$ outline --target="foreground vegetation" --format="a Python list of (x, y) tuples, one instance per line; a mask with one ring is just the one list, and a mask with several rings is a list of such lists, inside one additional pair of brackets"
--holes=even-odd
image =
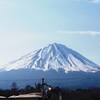
[[(57, 88), (54, 88), (48, 92), (47, 92), (46, 96), (47, 95), (49, 99), (46, 100), (59, 100), (58, 97), (59, 99), (59, 94), (63, 95), (62, 96), (62, 100), (100, 100), (100, 88), (96, 88), (84, 89), (80, 89), (72, 90), (60, 89), (59, 87), (55, 87)], [(11, 89), (5, 90), (0, 89), (0, 96), (3, 96), (8, 97), (14, 95), (24, 94), (36, 92), (40, 92), (41, 90), (41, 85), (39, 84), (36, 85), (35, 88), (29, 85), (28, 85), (23, 89), (18, 89), (17, 85), (15, 84), (17, 83), (13, 83)]]
[(88, 90), (82, 89), (77, 89), (73, 91), (67, 90), (63, 90), (62, 92), (63, 100), (100, 100), (100, 88), (93, 88), (89, 89), (86, 89)]

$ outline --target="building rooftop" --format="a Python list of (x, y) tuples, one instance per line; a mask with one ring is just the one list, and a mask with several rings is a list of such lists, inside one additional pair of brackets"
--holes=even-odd
[(41, 94), (39, 93), (31, 93), (29, 94), (23, 94), (16, 96), (15, 95), (8, 97), (11, 98), (42, 98)]

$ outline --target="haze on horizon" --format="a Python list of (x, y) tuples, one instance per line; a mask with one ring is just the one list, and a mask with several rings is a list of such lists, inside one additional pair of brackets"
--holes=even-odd
[(89, 59), (96, 63), (100, 65), (100, 19), (99, 21), (100, 15), (100, 0), (8, 0), (0, 0), (0, 66), (1, 66), (17, 58), (30, 52), (50, 44), (54, 43), (54, 42), (66, 45), (68, 47), (80, 53)]

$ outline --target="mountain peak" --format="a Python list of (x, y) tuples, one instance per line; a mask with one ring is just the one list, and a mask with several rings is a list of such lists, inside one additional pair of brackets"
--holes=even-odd
[(54, 44), (50, 44), (47, 46), (54, 46), (55, 47), (59, 46), (62, 47), (60, 46), (65, 46), (65, 45), (57, 43), (52, 43)]
[(50, 43), (47, 47), (52, 49), (53, 48), (57, 48), (59, 45), (60, 47), (64, 45), (56, 43), (55, 43), (51, 44)]
[(17, 60), (15, 60), (6, 65), (1, 68), (0, 69), (2, 70), (6, 70), (6, 71), (22, 69), (28, 69), (26, 68), (31, 69), (47, 71), (51, 69), (58, 71), (61, 69), (63, 69), (65, 72), (66, 73), (70, 71), (78, 71), (89, 72), (93, 72), (100, 71), (100, 66), (99, 66), (86, 58), (80, 54), (75, 51), (71, 50), (73, 49), (68, 48), (65, 46), (61, 44), (55, 43), (51, 44), (49, 44), (49, 45), (37, 51), (33, 52), (30, 53), (24, 56)]

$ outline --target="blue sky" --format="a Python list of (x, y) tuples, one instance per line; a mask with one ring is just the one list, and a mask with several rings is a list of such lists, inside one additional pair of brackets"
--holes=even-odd
[(100, 0), (0, 0), (0, 66), (4, 65), (10, 61), (30, 52), (47, 45), (55, 42), (63, 44), (72, 49), (75, 50), (91, 60), (100, 65), (100, 14)]

